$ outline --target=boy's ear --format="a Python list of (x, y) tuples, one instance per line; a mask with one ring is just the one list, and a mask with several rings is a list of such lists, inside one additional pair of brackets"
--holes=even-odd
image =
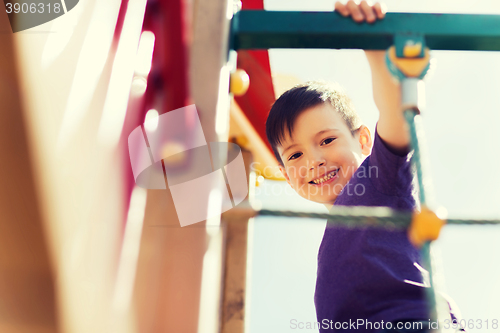
[(363, 125), (359, 128), (358, 134), (359, 136), (359, 141), (363, 155), (367, 156), (370, 154), (373, 143), (372, 137), (370, 131), (367, 126)]
[(288, 174), (286, 172), (285, 168), (281, 165), (279, 165), (279, 168), (289, 185), (292, 186), (290, 182), (290, 180)]

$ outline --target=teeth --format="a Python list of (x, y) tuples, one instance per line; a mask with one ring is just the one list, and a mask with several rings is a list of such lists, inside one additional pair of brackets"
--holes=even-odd
[(324, 177), (313, 180), (313, 181), (315, 184), (319, 184), (324, 182), (332, 178), (337, 174), (337, 170), (334, 171), (325, 176)]

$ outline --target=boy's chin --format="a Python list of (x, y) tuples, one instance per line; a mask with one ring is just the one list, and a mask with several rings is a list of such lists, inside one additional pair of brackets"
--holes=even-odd
[(310, 200), (313, 201), (320, 204), (329, 206), (333, 206), (337, 198), (338, 197), (330, 198), (332, 197), (324, 199), (323, 200), (319, 199), (315, 200)]
[(333, 194), (327, 195), (320, 195), (309, 194), (305, 195), (300, 195), (304, 198), (310, 201), (321, 204), (326, 205), (333, 205), (335, 202), (338, 196)]
[(294, 188), (299, 195), (304, 198), (310, 201), (324, 205), (333, 205), (336, 200), (342, 189), (339, 185), (334, 186), (330, 186), (318, 187), (311, 185), (307, 186), (303, 186), (299, 188), (299, 191), (297, 191), (297, 188)]

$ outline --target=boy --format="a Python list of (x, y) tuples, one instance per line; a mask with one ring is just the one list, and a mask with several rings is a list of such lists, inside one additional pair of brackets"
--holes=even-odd
[[(354, 110), (348, 97), (342, 92), (323, 83), (309, 83), (293, 88), (285, 93), (274, 103), (266, 123), (266, 134), (286, 180), (298, 194), (307, 199), (323, 204), (329, 209), (334, 205), (359, 206), (386, 206), (394, 209), (412, 211), (416, 206), (412, 191), (412, 178), (409, 159), (409, 130), (400, 107), (400, 90), (386, 69), (383, 52), (366, 52), (372, 72), (374, 99), (380, 114), (373, 139), (371, 134)], [(315, 303), (320, 332), (343, 331), (362, 331), (371, 332), (392, 329), (396, 332), (426, 331), (429, 318), (424, 289), (425, 283), (423, 279), (418, 250), (411, 245), (404, 231), (388, 231), (381, 229), (350, 229), (327, 226), (319, 251)], [(385, 16), (380, 3), (370, 7), (364, 0), (359, 5), (350, 0), (346, 5), (336, 3), (335, 8), (341, 15), (350, 16), (356, 21), (370, 23)]]

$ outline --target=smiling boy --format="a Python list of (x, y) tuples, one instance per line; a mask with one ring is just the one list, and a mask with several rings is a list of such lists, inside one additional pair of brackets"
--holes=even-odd
[(366, 126), (362, 125), (360, 118), (355, 112), (347, 96), (334, 86), (318, 82), (311, 82), (304, 85), (298, 86), (284, 93), (275, 103), (267, 121), (268, 137), (272, 143), (280, 141), (276, 147), (278, 160), (281, 161), (280, 169), (293, 189), (300, 195), (309, 200), (324, 204), (328, 209), (332, 207), (337, 197), (359, 167), (364, 158), (369, 155), (372, 145), (371, 133)]
[[(357, 206), (384, 206), (399, 210), (413, 211), (417, 206), (413, 195), (408, 126), (400, 109), (400, 88), (392, 79), (386, 67), (383, 52), (366, 52), (372, 72), (374, 99), (380, 114), (373, 138), (367, 127), (363, 125), (346, 94), (336, 87), (320, 82), (311, 82), (293, 88), (283, 94), (273, 105), (266, 123), (266, 133), (282, 172), (290, 186), (300, 195), (309, 200), (323, 204), (329, 209), (334, 205)], [(318, 322), (322, 323), (320, 332), (331, 332), (338, 324), (344, 332), (349, 330), (373, 332), (389, 328), (397, 329), (405, 322), (427, 323), (429, 319), (424, 290), (426, 283), (423, 279), (418, 250), (410, 244), (405, 231), (391, 231), (376, 229), (351, 229), (327, 226), (319, 249), (315, 301)], [(350, 0), (346, 5), (336, 2), (335, 9), (344, 16), (351, 15), (354, 20), (372, 22), (385, 16), (379, 4), (370, 7), (364, 0), (359, 5)], [(352, 325), (342, 325), (359, 321), (372, 324), (352, 329)], [(407, 332), (402, 329), (393, 332)]]

